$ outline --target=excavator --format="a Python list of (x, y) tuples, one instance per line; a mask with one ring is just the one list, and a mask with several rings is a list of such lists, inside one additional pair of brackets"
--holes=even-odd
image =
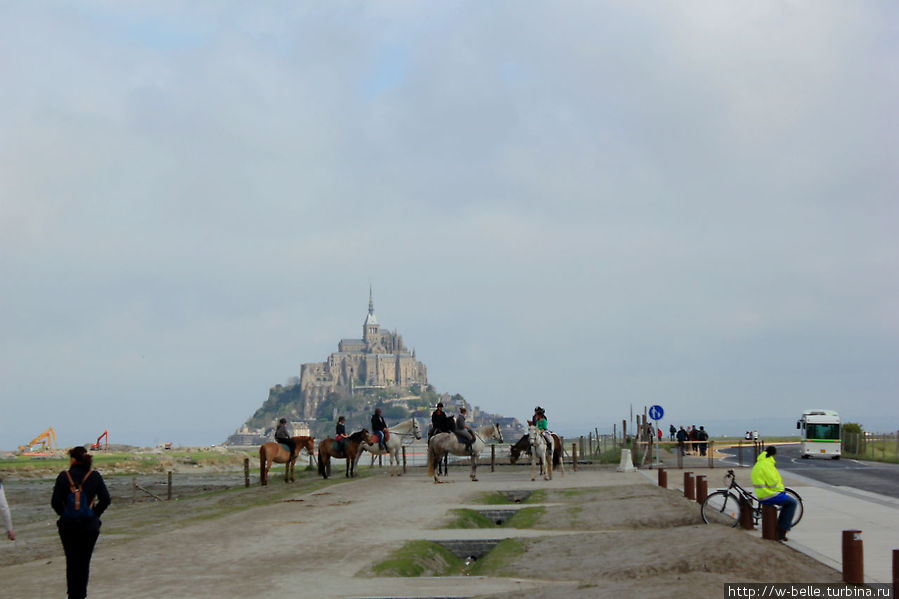
[[(108, 429), (107, 429), (98, 437), (96, 442), (90, 444), (90, 450), (108, 450)], [(101, 447), (101, 440), (105, 440), (105, 444)]]
[(58, 449), (55, 432), (51, 426), (48, 429), (36, 437), (27, 444), (19, 447), (20, 455), (29, 456), (43, 456), (52, 455), (52, 451), (58, 451)]

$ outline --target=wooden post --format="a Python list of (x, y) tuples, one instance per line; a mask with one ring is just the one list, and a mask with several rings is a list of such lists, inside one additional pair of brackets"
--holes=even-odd
[(132, 503), (136, 502), (136, 498), (137, 486), (136, 477), (132, 477)]
[(588, 443), (589, 455), (592, 456), (594, 455), (593, 445), (593, 441), (592, 432), (588, 432)]
[(762, 516), (762, 539), (778, 541), (778, 533), (777, 520), (778, 518), (777, 507), (773, 505), (762, 504), (761, 508)]
[(495, 444), (491, 444), (491, 472), (495, 472)]
[(864, 584), (863, 547), (861, 536), (862, 531), (858, 530), (844, 530), (842, 533), (842, 564), (843, 578), (844, 582), (851, 584)]
[(617, 433), (617, 424), (613, 424), (613, 444), (614, 442), (613, 448), (617, 446), (617, 438), (618, 440)]
[(693, 472), (683, 472), (684, 482), (684, 496), (689, 500), (695, 500), (695, 487), (694, 476)]
[(738, 459), (739, 467), (742, 468), (743, 466), (743, 443), (742, 438), (740, 441), (739, 439), (738, 450)]
[(667, 489), (667, 471), (663, 468), (658, 468), (658, 486), (662, 487)]
[(573, 470), (577, 472), (578, 456), (577, 447), (577, 443), (572, 442), (572, 452)]
[(404, 444), (402, 447), (402, 461), (403, 473), (405, 474), (407, 471), (407, 460), (406, 447)]
[(713, 458), (714, 451), (714, 441), (712, 440), (707, 441), (706, 450), (708, 457), (708, 468), (714, 468), (714, 456)]
[(624, 447), (626, 443), (627, 435), (626, 430), (627, 422), (626, 420), (622, 420), (622, 441), (621, 446)]
[(249, 488), (250, 484), (249, 467), (249, 458), (245, 456), (244, 461), (244, 470), (245, 488)]
[(167, 500), (171, 501), (172, 495), (172, 477), (173, 473), (170, 469), (168, 472), (167, 479)]
[(752, 506), (747, 500), (742, 497), (740, 499), (740, 527), (746, 530), (754, 530), (754, 518)]
[(707, 496), (707, 475), (696, 475), (696, 502), (701, 504)]

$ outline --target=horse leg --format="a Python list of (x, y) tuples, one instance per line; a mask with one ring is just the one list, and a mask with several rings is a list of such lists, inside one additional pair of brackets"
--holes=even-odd
[(263, 451), (260, 447), (260, 482), (261, 486), (266, 486), (266, 470), (265, 466), (266, 462), (266, 458)]
[(477, 466), (478, 466), (477, 455), (471, 455), (471, 481), (479, 481), (476, 474)]

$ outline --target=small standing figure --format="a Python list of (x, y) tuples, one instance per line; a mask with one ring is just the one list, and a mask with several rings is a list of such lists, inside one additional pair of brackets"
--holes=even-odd
[(51, 506), (60, 517), (57, 522), (58, 530), (66, 558), (67, 595), (69, 599), (84, 599), (87, 595), (87, 590), (91, 557), (100, 532), (101, 523), (100, 517), (110, 504), (111, 499), (104, 481), (100, 473), (91, 469), (92, 457), (83, 446), (76, 446), (69, 451), (70, 461), (70, 468), (58, 474), (51, 501)]
[(697, 438), (699, 442), (699, 451), (701, 456), (706, 456), (707, 453), (709, 434), (705, 431), (704, 426), (700, 426)]
[(7, 536), (10, 541), (14, 541), (16, 537), (11, 517), (11, 513), (6, 498), (2, 483), (2, 479), (0, 479), (0, 519), (2, 519)]
[(676, 427), (672, 424), (669, 427), (669, 437), (670, 441), (675, 441), (676, 439), (676, 435), (677, 431)]

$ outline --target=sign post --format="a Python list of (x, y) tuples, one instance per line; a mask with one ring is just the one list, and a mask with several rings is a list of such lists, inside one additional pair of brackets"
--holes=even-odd
[[(659, 405), (653, 405), (649, 410), (649, 416), (654, 422), (654, 429), (652, 432), (653, 437), (657, 437), (657, 431), (659, 430), (658, 423), (664, 416), (664, 409)], [(660, 455), (660, 443), (656, 443), (656, 463), (661, 464)]]

